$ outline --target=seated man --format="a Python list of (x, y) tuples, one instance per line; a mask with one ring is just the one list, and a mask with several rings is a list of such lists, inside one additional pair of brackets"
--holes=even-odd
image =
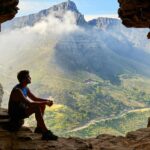
[[(35, 96), (34, 95), (27, 86), (27, 85), (31, 83), (31, 78), (29, 74), (29, 71), (25, 70), (23, 70), (18, 73), (17, 77), (19, 81), (19, 85), (18, 83), (13, 89), (11, 93), (9, 101), (8, 112), (12, 121), (22, 120), (23, 119), (28, 117), (34, 113), (37, 122), (37, 126), (35, 130), (35, 133), (41, 133), (42, 135), (42, 139), (45, 140), (57, 140), (58, 137), (55, 135), (49, 130), (47, 128), (44, 122), (43, 117), (46, 105), (51, 106), (53, 105), (53, 101), (45, 99), (42, 99)], [(28, 99), (27, 98), (27, 97), (31, 99), (30, 100)]]

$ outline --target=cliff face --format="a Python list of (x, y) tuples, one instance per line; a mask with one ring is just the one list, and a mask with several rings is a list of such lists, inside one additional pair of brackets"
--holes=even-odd
[(41, 140), (41, 136), (42, 135), (33, 133), (31, 129), (27, 127), (23, 127), (17, 132), (9, 132), (5, 130), (2, 128), (8, 120), (7, 110), (3, 109), (0, 109), (0, 149), (2, 150), (15, 149), (19, 149), (46, 150), (149, 150), (150, 148), (150, 128), (140, 129), (136, 131), (128, 133), (125, 138), (121, 136), (105, 135), (107, 134), (100, 135), (95, 138), (86, 139), (74, 138), (65, 138), (61, 137), (56, 141), (43, 141)]

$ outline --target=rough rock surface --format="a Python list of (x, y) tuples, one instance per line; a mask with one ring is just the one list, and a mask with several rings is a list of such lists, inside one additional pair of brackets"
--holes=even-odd
[[(129, 27), (144, 28), (150, 28), (150, 0), (118, 0), (118, 1), (120, 5), (120, 9), (118, 10), (119, 16), (122, 20), (122, 22), (125, 26)], [(148, 35), (148, 38), (150, 38), (150, 32)]]
[(45, 141), (41, 140), (41, 136), (42, 135), (33, 133), (31, 129), (27, 127), (22, 127), (19, 131), (15, 132), (9, 132), (3, 129), (2, 126), (3, 126), (8, 122), (9, 118), (8, 114), (6, 109), (0, 109), (0, 150), (11, 150), (9, 149), (15, 150), (19, 149), (30, 150), (28, 149), (37, 150), (150, 150), (150, 128), (140, 129), (139, 130), (127, 133), (126, 137), (119, 136), (107, 135), (106, 134), (100, 135), (95, 138), (86, 139), (82, 139), (73, 137), (67, 138), (60, 137), (57, 141)]
[(4, 93), (3, 90), (1, 83), (0, 86), (0, 108), (1, 106), (3, 94)]
[(18, 10), (17, 6), (19, 2), (19, 0), (0, 0), (0, 23), (2, 23), (13, 18), (16, 14)]

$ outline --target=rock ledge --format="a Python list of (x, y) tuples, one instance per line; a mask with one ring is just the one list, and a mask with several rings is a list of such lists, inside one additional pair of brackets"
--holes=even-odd
[(19, 131), (15, 132), (9, 132), (3, 129), (2, 127), (9, 119), (9, 117), (6, 109), (0, 109), (0, 150), (22, 150), (20, 149), (27, 150), (31, 149), (34, 150), (150, 150), (150, 128), (140, 129), (139, 130), (127, 133), (126, 137), (109, 135), (105, 134), (100, 135), (95, 138), (83, 139), (73, 137), (67, 138), (60, 137), (57, 141), (45, 141), (41, 140), (41, 136), (42, 135), (33, 133), (31, 129), (27, 127), (22, 127)]

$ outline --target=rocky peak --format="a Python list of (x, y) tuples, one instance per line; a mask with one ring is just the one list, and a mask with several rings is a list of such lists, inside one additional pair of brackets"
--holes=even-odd
[(94, 19), (89, 21), (88, 24), (92, 26), (95, 26), (101, 29), (108, 29), (110, 27), (114, 26), (118, 24), (120, 24), (120, 20), (118, 19), (112, 18), (100, 17), (96, 19)]
[[(68, 1), (60, 3), (61, 4), (55, 5), (52, 7), (51, 7), (45, 11), (49, 12), (46, 14), (51, 14), (51, 13), (55, 15), (57, 17), (61, 19), (66, 12), (69, 11), (73, 12), (75, 16), (76, 20), (76, 24), (81, 25), (85, 25), (86, 23), (86, 22), (83, 15), (79, 12), (76, 5), (73, 1), (69, 0)], [(41, 10), (43, 11), (40, 12), (44, 11), (46, 10)]]
[(62, 19), (67, 11), (71, 11), (74, 15), (76, 20), (76, 24), (80, 25), (84, 25), (87, 24), (87, 23), (84, 18), (84, 17), (78, 10), (75, 3), (72, 1), (68, 0), (67, 2), (63, 2), (57, 5), (55, 5), (47, 9), (43, 10), (40, 11), (40, 12), (26, 16), (14, 18), (13, 20), (7, 22), (2, 25), (2, 30), (8, 29), (21, 28), (27, 26), (32, 26), (36, 23), (43, 19), (43, 17), (47, 17), (49, 14), (53, 14), (53, 15), (61, 20), (62, 20)]
[(61, 16), (62, 18), (62, 14), (63, 16), (65, 12), (70, 11), (75, 13), (79, 13), (80, 15), (80, 13), (77, 8), (76, 4), (72, 1), (68, 0), (69, 1), (63, 2), (61, 3), (53, 6), (47, 9), (43, 10), (42, 10), (37, 14), (44, 14), (46, 16), (52, 13), (56, 15), (57, 16)]
[(76, 5), (73, 1), (69, 0), (67, 1), (68, 7), (68, 9), (78, 11)]
[[(58, 10), (56, 11), (60, 10), (62, 10), (69, 11), (67, 10), (73, 11), (79, 13), (79, 12), (76, 5), (73, 1), (68, 0), (68, 1), (62, 3), (54, 6), (52, 8), (53, 10)], [(50, 9), (51, 9), (51, 8), (50, 8)]]

